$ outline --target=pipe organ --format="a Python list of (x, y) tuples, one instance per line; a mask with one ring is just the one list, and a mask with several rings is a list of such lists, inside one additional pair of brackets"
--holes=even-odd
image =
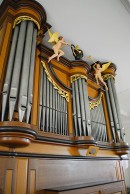
[(24, 119), (25, 122), (29, 123), (30, 116), (32, 104), (33, 93), (32, 88), (33, 90), (33, 77), (34, 71), (35, 55), (36, 45), (37, 29), (35, 25), (32, 21), (29, 21), (25, 20), (27, 21), (22, 21), (19, 25), (15, 26), (14, 30), (13, 31), (13, 35), (11, 47), (9, 57), (7, 68), (2, 94), (2, 106), (1, 121), (4, 121), (9, 119), (11, 122), (13, 119), (13, 114), (18, 111), (18, 119), (21, 123)]
[(63, 57), (58, 62), (55, 58), (48, 63), (47, 62), (53, 51), (43, 44), (44, 35), (51, 26), (47, 22), (45, 9), (37, 2), (26, 0), (4, 0), (0, 8), (1, 15), (0, 22), (0, 120), (0, 193), (4, 194), (32, 194), (36, 193), (41, 194), (66, 193), (70, 194), (83, 193), (108, 193), (119, 194), (126, 193), (124, 173), (126, 164), (128, 159), (127, 156), (130, 147), (124, 140), (124, 134), (117, 95), (115, 85), (115, 77), (116, 67), (113, 62), (103, 73), (103, 78), (107, 84), (109, 90), (104, 90), (102, 84), (97, 85), (94, 76), (92, 67), (86, 61), (80, 60), (71, 61)]

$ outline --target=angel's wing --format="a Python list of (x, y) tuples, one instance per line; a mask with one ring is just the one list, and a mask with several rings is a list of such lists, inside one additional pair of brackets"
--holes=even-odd
[(58, 41), (59, 33), (58, 32), (52, 33), (54, 34), (50, 33), (49, 37), (50, 35), (50, 39), (47, 41), (50, 42), (57, 43)]
[(103, 64), (101, 70), (101, 72), (105, 71), (110, 65), (112, 62), (108, 62), (110, 63)]
[(53, 34), (52, 34), (50, 30), (48, 28), (48, 33), (50, 38), (51, 38)]

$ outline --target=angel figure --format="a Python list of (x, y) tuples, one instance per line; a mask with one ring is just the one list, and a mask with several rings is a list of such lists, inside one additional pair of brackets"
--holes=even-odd
[(101, 82), (105, 87), (107, 91), (108, 89), (107, 84), (105, 83), (101, 74), (103, 71), (104, 71), (110, 66), (111, 62), (106, 63), (102, 65), (102, 68), (99, 62), (97, 62), (93, 65), (93, 69), (95, 70), (95, 73), (94, 73), (97, 84), (99, 85), (99, 81), (101, 81)]
[(59, 58), (64, 55), (64, 52), (60, 49), (64, 46), (62, 45), (71, 45), (69, 43), (65, 42), (63, 37), (58, 35), (60, 34), (57, 32), (56, 32), (52, 34), (50, 31), (49, 29), (48, 31), (50, 38), (48, 41), (49, 42), (55, 43), (54, 44), (52, 48), (54, 52), (54, 53), (50, 58), (49, 56), (48, 63), (54, 58), (57, 57), (58, 62), (59, 60)]

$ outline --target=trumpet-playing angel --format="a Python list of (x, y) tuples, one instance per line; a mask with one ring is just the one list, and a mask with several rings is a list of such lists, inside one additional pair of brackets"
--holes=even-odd
[(71, 45), (69, 43), (65, 42), (63, 37), (58, 35), (60, 34), (57, 32), (56, 32), (52, 34), (49, 29), (48, 31), (50, 39), (47, 41), (55, 44), (53, 46), (52, 48), (54, 52), (54, 53), (50, 58), (49, 56), (48, 63), (54, 58), (57, 57), (58, 62), (59, 60), (59, 58), (64, 55), (64, 52), (60, 49), (64, 46), (62, 45)]
[(102, 75), (100, 74), (107, 69), (111, 63), (112, 62), (107, 63), (102, 65), (102, 68), (101, 65), (97, 62), (93, 65), (93, 69), (95, 70), (95, 73), (94, 73), (97, 84), (99, 85), (99, 80), (105, 87), (107, 91), (108, 89), (107, 85), (103, 79)]

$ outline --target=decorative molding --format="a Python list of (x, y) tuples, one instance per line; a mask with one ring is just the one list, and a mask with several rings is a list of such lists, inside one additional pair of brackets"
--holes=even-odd
[(42, 64), (45, 70), (45, 72), (47, 75), (48, 80), (51, 82), (54, 87), (54, 89), (56, 89), (60, 95), (66, 99), (68, 103), (69, 101), (69, 93), (68, 92), (64, 90), (59, 86), (58, 85), (53, 79), (50, 74), (46, 66), (45, 62), (41, 61)]
[(95, 108), (96, 106), (97, 108), (100, 104), (102, 99), (103, 93), (101, 92), (98, 99), (97, 100), (93, 100), (89, 102), (89, 106), (90, 110)]
[(87, 77), (81, 74), (74, 74), (76, 75), (72, 75), (71, 78), (71, 83), (81, 78), (87, 80)]
[(111, 74), (107, 74), (103, 75), (103, 78), (105, 81), (111, 78), (115, 79), (115, 77)]
[(23, 21), (27, 20), (32, 21), (37, 25), (39, 31), (40, 29), (40, 25), (36, 20), (31, 17), (27, 16), (19, 16), (21, 17), (17, 17), (14, 21), (13, 29), (16, 25), (17, 25)]

